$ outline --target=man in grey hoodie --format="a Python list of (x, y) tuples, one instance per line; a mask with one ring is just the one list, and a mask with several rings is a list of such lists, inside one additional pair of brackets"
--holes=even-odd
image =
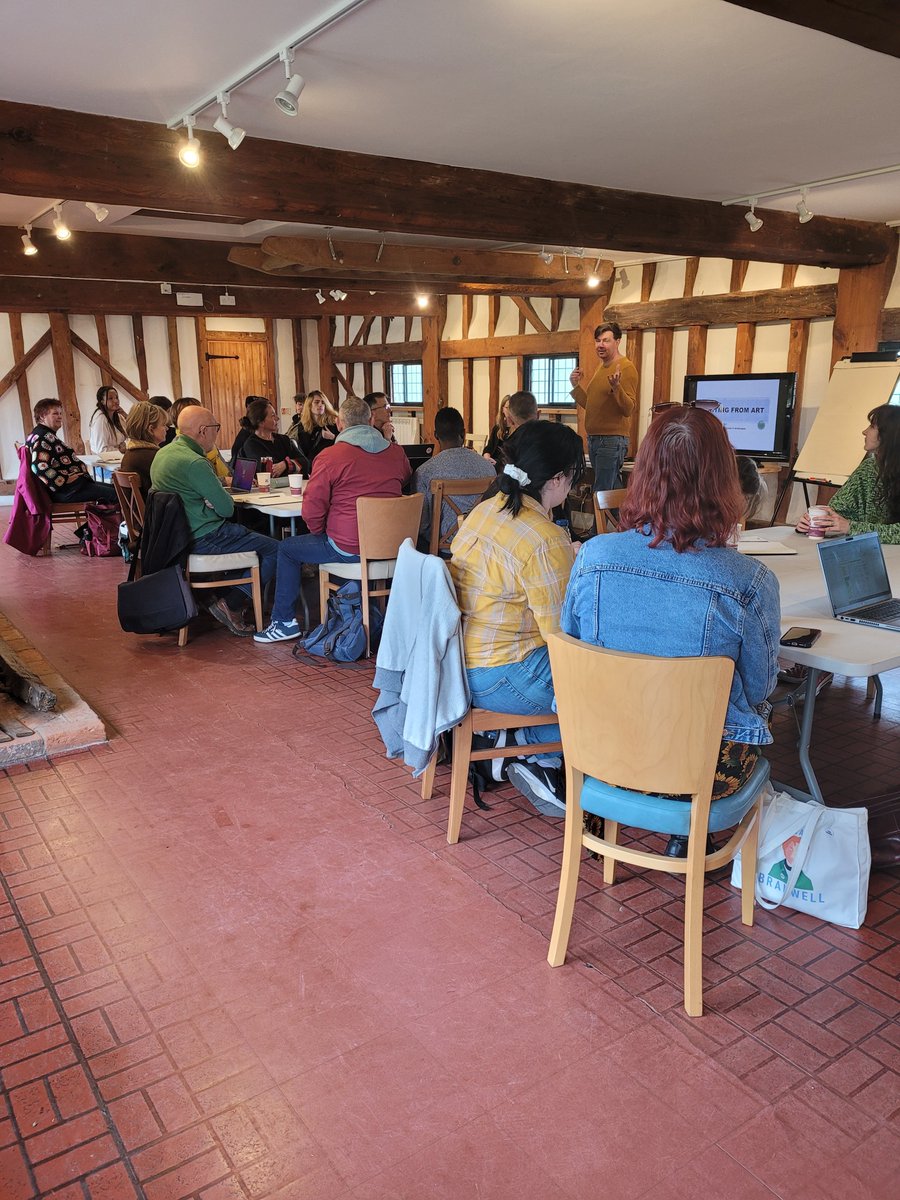
[(340, 433), (333, 446), (316, 457), (303, 500), (303, 517), (310, 534), (287, 539), (279, 543), (275, 599), (270, 626), (262, 633), (255, 635), (255, 641), (268, 643), (295, 639), (304, 632), (295, 616), (301, 588), (303, 563), (359, 562), (359, 547), (356, 502), (359, 497), (399, 497), (411, 471), (409, 461), (402, 447), (386, 440), (372, 425), (372, 413), (365, 401), (350, 396), (340, 407), (338, 417)]

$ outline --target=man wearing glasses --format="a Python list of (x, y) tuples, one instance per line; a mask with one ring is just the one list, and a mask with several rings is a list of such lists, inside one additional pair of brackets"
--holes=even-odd
[[(234, 514), (234, 502), (219, 481), (206, 455), (214, 447), (220, 427), (211, 411), (199, 406), (185, 408), (179, 418), (179, 435), (155, 455), (151, 467), (151, 479), (154, 489), (178, 494), (181, 498), (194, 541), (192, 551), (199, 554), (219, 554), (255, 551), (258, 555), (263, 589), (274, 576), (278, 544), (275, 540), (244, 528), (229, 519)], [(224, 596), (209, 606), (210, 614), (237, 636), (248, 636), (254, 632), (253, 626), (242, 620), (241, 611), (246, 601), (240, 597), (251, 592), (248, 584), (227, 589), (228, 598), (238, 596), (230, 605)]]

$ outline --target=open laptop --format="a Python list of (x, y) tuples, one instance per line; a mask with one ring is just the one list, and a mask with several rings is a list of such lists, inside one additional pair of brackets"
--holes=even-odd
[(818, 551), (829, 598), (835, 619), (900, 631), (900, 600), (892, 595), (881, 545), (877, 534), (873, 532), (818, 543)]
[(252, 490), (257, 470), (257, 463), (255, 459), (251, 459), (238, 457), (235, 461), (231, 485), (228, 491), (234, 493), (248, 493)]
[(433, 456), (435, 445), (434, 443), (425, 443), (423, 444), (403, 445), (403, 449), (409, 459), (412, 469), (415, 470), (426, 462)]

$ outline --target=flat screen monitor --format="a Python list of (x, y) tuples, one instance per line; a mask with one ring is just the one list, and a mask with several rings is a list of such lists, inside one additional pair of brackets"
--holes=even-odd
[(789, 461), (796, 390), (796, 372), (767, 374), (687, 375), (684, 382), (684, 402), (702, 404), (723, 423), (735, 452), (762, 461)]

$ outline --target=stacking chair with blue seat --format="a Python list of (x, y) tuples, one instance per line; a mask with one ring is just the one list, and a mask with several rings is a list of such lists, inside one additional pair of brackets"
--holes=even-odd
[[(616, 861), (686, 876), (684, 955), (684, 1004), (689, 1016), (702, 1016), (702, 932), (705, 872), (730, 863), (741, 849), (741, 899), (743, 924), (753, 924), (754, 891), (761, 799), (770, 769), (761, 756), (748, 782), (733, 795), (717, 801), (711, 799), (734, 665), (728, 658), (661, 658), (612, 651), (555, 633), (548, 642), (566, 768), (567, 806), (561, 879), (548, 957), (551, 966), (563, 965), (567, 949), (578, 883), (582, 846), (604, 858), (604, 883), (613, 884)], [(625, 825), (661, 834), (688, 836), (687, 858), (673, 858), (619, 842), (619, 827)], [(707, 834), (736, 827), (725, 845), (711, 854), (707, 853)], [(594, 814), (604, 819), (603, 838), (584, 831), (583, 813)], [(671, 798), (680, 795), (690, 796), (690, 802)]]

